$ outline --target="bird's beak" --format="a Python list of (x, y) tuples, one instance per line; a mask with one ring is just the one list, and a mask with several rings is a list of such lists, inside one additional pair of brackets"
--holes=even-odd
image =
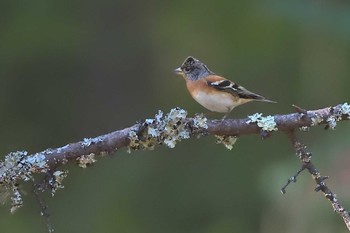
[(183, 72), (180, 66), (179, 68), (175, 69), (174, 72), (175, 73), (180, 75), (184, 73)]

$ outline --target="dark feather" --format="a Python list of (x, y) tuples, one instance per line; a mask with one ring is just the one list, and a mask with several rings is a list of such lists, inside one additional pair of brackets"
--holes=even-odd
[(228, 80), (224, 80), (222, 81), (217, 81), (213, 82), (209, 81), (207, 82), (209, 86), (211, 86), (219, 90), (221, 90), (229, 93), (240, 98), (245, 99), (251, 99), (259, 101), (270, 102), (275, 102), (270, 100), (269, 100), (262, 96), (249, 91), (243, 87), (236, 84)]

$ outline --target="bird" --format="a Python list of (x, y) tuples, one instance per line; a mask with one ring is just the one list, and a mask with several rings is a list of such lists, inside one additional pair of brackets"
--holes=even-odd
[(252, 101), (256, 101), (272, 103), (277, 103), (262, 96), (254, 93), (241, 86), (236, 83), (214, 73), (204, 63), (189, 55), (185, 60), (180, 67), (174, 70), (176, 74), (180, 75), (185, 79), (187, 88), (191, 96), (201, 105), (205, 108), (213, 112), (225, 113), (223, 120), (235, 107)]

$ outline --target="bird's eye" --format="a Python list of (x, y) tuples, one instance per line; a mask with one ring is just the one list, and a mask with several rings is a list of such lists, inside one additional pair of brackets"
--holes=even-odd
[(184, 69), (184, 72), (190, 72), (191, 68), (190, 70), (190, 67), (184, 67), (183, 71)]

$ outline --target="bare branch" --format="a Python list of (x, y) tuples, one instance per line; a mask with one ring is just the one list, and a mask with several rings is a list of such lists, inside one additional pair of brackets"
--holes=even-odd
[[(297, 175), (293, 176), (295, 177), (303, 170), (307, 169), (316, 183), (315, 191), (317, 192), (321, 191), (325, 195), (326, 199), (330, 201), (334, 211), (339, 214), (342, 218), (348, 229), (350, 232), (350, 215), (348, 211), (340, 204), (336, 196), (326, 184), (325, 180), (329, 178), (328, 176), (322, 176), (318, 170), (315, 166), (311, 161), (311, 153), (306, 150), (306, 146), (301, 143), (297, 138), (294, 132), (290, 132), (289, 135), (293, 146), (298, 157), (302, 163), (302, 169), (298, 171)], [(289, 179), (287, 183), (281, 190), (285, 190), (286, 186), (290, 183)]]

